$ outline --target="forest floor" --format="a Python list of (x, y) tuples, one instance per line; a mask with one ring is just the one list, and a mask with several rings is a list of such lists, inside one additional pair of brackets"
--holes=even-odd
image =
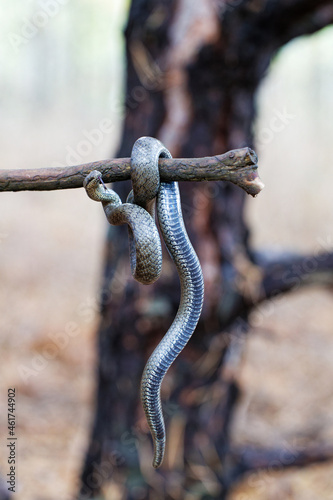
[[(17, 500), (67, 500), (75, 492), (93, 414), (96, 362), (96, 331), (98, 323), (97, 303), (106, 227), (101, 208), (89, 200), (82, 190), (55, 193), (19, 193), (1, 195), (6, 197), (0, 231), (2, 235), (0, 267), (1, 283), (0, 296), (1, 332), (0, 436), (0, 470), (6, 474), (8, 469), (5, 441), (8, 432), (6, 407), (7, 389), (14, 387), (16, 391), (17, 445)], [(333, 443), (333, 338), (332, 331), (333, 319), (332, 296), (329, 291), (318, 288), (309, 288), (283, 297), (261, 307), (252, 317), (253, 328), (248, 337), (243, 368), (239, 375), (244, 394), (233, 425), (234, 443), (247, 443), (265, 446), (283, 445), (286, 450), (304, 443)], [(277, 500), (283, 499), (312, 500), (333, 500), (332, 463), (249, 476), (233, 493), (232, 500)]]

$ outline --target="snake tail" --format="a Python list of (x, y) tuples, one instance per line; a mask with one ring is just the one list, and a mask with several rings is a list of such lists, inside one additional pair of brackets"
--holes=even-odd
[(162, 410), (160, 391), (163, 379), (167, 371), (175, 359), (185, 346), (194, 332), (202, 310), (204, 287), (202, 272), (199, 261), (187, 235), (182, 216), (178, 186), (176, 182), (162, 183), (157, 198), (157, 213), (162, 234), (167, 248), (176, 266), (181, 286), (181, 298), (177, 314), (171, 326), (148, 360), (143, 373), (141, 385), (141, 397), (147, 420), (153, 437), (154, 447), (153, 467), (158, 468), (162, 463), (165, 447), (165, 428)]

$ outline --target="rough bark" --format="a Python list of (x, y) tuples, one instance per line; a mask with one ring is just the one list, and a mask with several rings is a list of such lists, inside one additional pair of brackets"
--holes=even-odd
[[(159, 172), (161, 181), (191, 181), (220, 180), (229, 181), (241, 187), (249, 194), (256, 196), (264, 186), (257, 173), (257, 157), (254, 151), (249, 148), (242, 148), (212, 157), (181, 159), (159, 159)], [(82, 187), (85, 178), (93, 169), (101, 172), (104, 182), (116, 182), (131, 179), (131, 158), (118, 158), (63, 168), (26, 169), (16, 170), (0, 170), (0, 191), (11, 191), (34, 190), (42, 191), (49, 190), (70, 189)]]
[[(229, 432), (234, 410), (240, 395), (236, 374), (248, 329), (247, 316), (255, 304), (272, 296), (320, 278), (327, 269), (332, 269), (332, 255), (325, 256), (312, 274), (302, 265), (297, 276), (286, 276), (295, 260), (267, 263), (253, 254), (248, 243), (249, 231), (244, 218), (244, 191), (229, 183), (181, 183), (181, 195), (187, 228), (202, 265), (205, 281), (205, 302), (202, 316), (197, 329), (189, 344), (171, 368), (161, 389), (167, 424), (167, 451), (163, 468), (156, 472), (151, 469), (151, 442), (139, 400), (139, 384), (144, 365), (151, 351), (165, 332), (176, 311), (179, 297), (177, 278), (166, 254), (163, 277), (152, 287), (138, 286), (130, 277), (127, 250), (127, 233), (121, 228), (110, 228), (106, 252), (106, 262), (102, 295), (102, 318), (99, 337), (98, 396), (92, 436), (82, 476), (81, 498), (92, 498), (100, 493), (102, 483), (107, 481), (111, 492), (118, 489), (126, 499), (180, 499), (186, 497), (207, 499), (226, 498), (230, 488), (249, 468), (233, 450)], [(126, 32), (127, 52), (127, 71), (126, 118), (119, 156), (128, 156), (135, 140), (144, 134), (160, 138), (175, 156), (190, 157), (210, 156), (230, 149), (253, 145), (252, 125), (255, 114), (255, 93), (272, 57), (279, 48), (296, 36), (314, 32), (333, 21), (332, 1), (304, 0), (269, 0), (226, 2), (187, 2), (183, 0), (133, 0)], [(124, 199), (130, 188), (124, 184), (121, 192)]]

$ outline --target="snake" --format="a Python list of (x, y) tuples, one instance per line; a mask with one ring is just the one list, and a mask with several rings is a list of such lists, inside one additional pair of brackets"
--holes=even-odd
[(188, 342), (197, 326), (203, 305), (204, 283), (200, 263), (187, 234), (182, 215), (178, 182), (160, 182), (158, 165), (159, 157), (172, 158), (170, 153), (160, 141), (151, 137), (141, 137), (134, 144), (131, 156), (131, 177), (133, 189), (127, 197), (126, 203), (122, 203), (119, 196), (111, 189), (106, 187), (99, 171), (91, 171), (84, 181), (84, 186), (89, 197), (96, 201), (101, 201), (109, 223), (115, 225), (128, 224), (131, 270), (134, 278), (142, 284), (149, 284), (155, 282), (161, 274), (162, 252), (160, 239), (155, 222), (155, 200), (156, 198), (157, 217), (163, 240), (177, 270), (180, 282), (181, 292), (179, 307), (172, 324), (149, 358), (144, 369), (141, 382), (141, 401), (152, 436), (154, 448), (153, 467), (158, 469), (164, 458), (166, 434), (161, 401), (161, 384), (166, 373), (173, 362)]

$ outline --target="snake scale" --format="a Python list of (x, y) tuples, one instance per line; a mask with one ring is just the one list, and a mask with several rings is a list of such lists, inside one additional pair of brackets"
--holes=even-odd
[(202, 310), (204, 286), (200, 263), (187, 235), (182, 216), (178, 182), (159, 182), (158, 161), (160, 157), (171, 158), (171, 155), (161, 142), (151, 137), (142, 137), (134, 143), (131, 158), (131, 176), (133, 188), (127, 199), (127, 203), (122, 203), (118, 195), (104, 185), (100, 172), (94, 170), (85, 178), (84, 185), (89, 197), (97, 201), (101, 201), (108, 220), (112, 225), (127, 224), (129, 234), (131, 269), (134, 278), (141, 283), (150, 284), (157, 280), (161, 272), (162, 260), (162, 252), (160, 240), (155, 223), (155, 197), (157, 208), (157, 217), (165, 244), (176, 266), (181, 286), (181, 295), (179, 307), (175, 319), (166, 334), (151, 355), (144, 369), (141, 384), (141, 400), (154, 442), (154, 452), (153, 467), (158, 468), (162, 463), (165, 446), (165, 428), (161, 404), (160, 390), (163, 379), (170, 366), (189, 340), (195, 329)]

